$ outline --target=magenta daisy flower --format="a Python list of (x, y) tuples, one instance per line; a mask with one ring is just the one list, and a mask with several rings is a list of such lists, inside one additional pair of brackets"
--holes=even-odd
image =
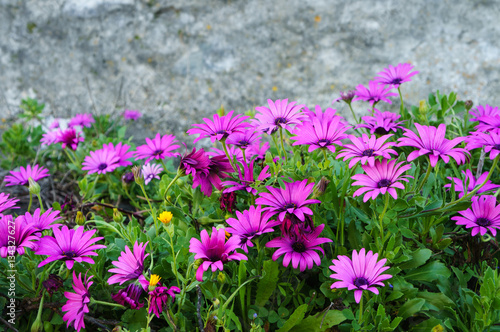
[(233, 112), (235, 111), (230, 111), (227, 115), (221, 116), (217, 114), (213, 114), (213, 121), (207, 118), (203, 118), (205, 123), (199, 124), (194, 124), (191, 126), (198, 127), (187, 130), (188, 135), (200, 134), (200, 136), (194, 140), (195, 144), (197, 141), (206, 137), (210, 137), (212, 143), (216, 141), (220, 141), (224, 139), (229, 135), (236, 132), (242, 132), (246, 129), (250, 124), (243, 122), (250, 117), (239, 114), (232, 118)]
[(356, 197), (365, 194), (363, 199), (364, 203), (370, 199), (375, 199), (380, 194), (384, 195), (387, 191), (394, 199), (397, 199), (397, 193), (395, 188), (405, 189), (404, 185), (400, 181), (404, 181), (409, 182), (408, 177), (413, 178), (411, 175), (401, 175), (407, 170), (411, 169), (411, 165), (407, 165), (401, 166), (404, 162), (396, 164), (396, 160), (389, 161), (386, 159), (381, 160), (383, 161), (376, 160), (374, 166), (366, 165), (361, 166), (366, 174), (357, 174), (351, 177), (355, 181), (351, 186), (363, 186), (354, 192), (353, 197)]
[(41, 179), (50, 175), (45, 167), (36, 164), (33, 168), (29, 164), (25, 168), (21, 166), (19, 171), (10, 171), (10, 175), (5, 176), (4, 182), (6, 182), (6, 186), (23, 185), (28, 185), (29, 178), (36, 182)]
[(257, 130), (263, 131), (269, 134), (271, 134), (278, 130), (280, 127), (284, 129), (291, 130), (293, 125), (297, 125), (301, 124), (301, 121), (308, 118), (300, 111), (305, 105), (301, 104), (297, 105), (295, 101), (288, 104), (288, 99), (272, 101), (273, 100), (268, 99), (269, 108), (263, 106), (261, 107), (256, 107), (257, 113), (253, 122)]
[(124, 119), (127, 120), (131, 120), (135, 121), (139, 119), (142, 115), (141, 112), (140, 112), (136, 110), (125, 110), (123, 114)]
[(190, 174), (195, 175), (199, 172), (207, 174), (209, 172), (210, 160), (208, 155), (202, 147), (198, 152), (194, 146), (192, 151), (189, 153), (186, 152), (182, 158), (181, 158), (179, 166), (179, 170), (183, 171), (185, 175)]
[[(458, 178), (448, 177), (447, 178), (455, 183), (455, 192), (459, 192), (459, 198), (470, 192), (472, 192), (475, 188), (479, 186), (485, 181), (488, 176), (489, 172), (482, 173), (480, 177), (476, 179), (476, 177), (472, 174), (471, 170), (468, 169), (465, 171), (462, 170), (462, 174), (464, 174), (465, 179), (463, 180)], [(478, 194), (490, 191), (500, 187), (500, 185), (493, 184), (489, 179), (486, 184), (475, 193)], [(443, 186), (446, 188), (451, 188), (452, 184), (447, 184)], [(465, 184), (467, 184), (466, 190), (464, 191)]]
[(99, 174), (103, 174), (114, 171), (119, 166), (118, 162), (120, 158), (113, 150), (105, 149), (101, 149), (94, 151), (90, 151), (90, 155), (85, 157), (82, 163), (82, 170), (88, 170), (88, 174), (96, 173)]
[(347, 104), (351, 104), (353, 100), (353, 99), (356, 95), (356, 91), (352, 90), (345, 92), (340, 91), (340, 97), (333, 100), (332, 104), (336, 102), (344, 101)]
[(307, 184), (307, 178), (302, 181), (298, 181), (291, 183), (285, 183), (285, 189), (280, 188), (266, 187), (271, 193), (260, 192), (260, 197), (256, 199), (255, 204), (268, 206), (263, 209), (263, 211), (270, 211), (272, 215), (279, 213), (279, 220), (283, 221), (287, 213), (295, 215), (299, 220), (304, 221), (305, 219), (304, 214), (311, 215), (313, 214), (312, 210), (305, 205), (320, 203), (322, 202), (319, 200), (306, 198), (311, 194), (314, 187), (314, 183)]
[(68, 125), (71, 128), (76, 126), (87, 127), (91, 127), (91, 124), (96, 122), (95, 121), (92, 115), (93, 114), (88, 113), (84, 114), (76, 114), (70, 121)]
[(475, 196), (471, 198), (472, 203), (471, 208), (463, 211), (459, 211), (457, 212), (463, 216), (456, 216), (451, 218), (451, 220), (455, 220), (457, 225), (463, 225), (467, 228), (472, 228), (471, 235), (474, 236), (479, 233), (482, 237), (489, 230), (493, 236), (496, 236), (496, 229), (500, 229), (500, 205), (496, 205), (496, 196)]
[(470, 115), (473, 116), (469, 121), (480, 121), (480, 118), (485, 117), (489, 117), (500, 116), (500, 111), (498, 107), (493, 107), (489, 105), (485, 105), (485, 106), (480, 105), (475, 109), (470, 110)]
[(0, 214), (4, 211), (11, 209), (16, 209), (20, 208), (15, 206), (19, 200), (20, 199), (14, 198), (9, 198), (9, 195), (11, 194), (0, 193)]
[(477, 120), (480, 123), (474, 128), (478, 131), (487, 132), (498, 130), (500, 129), (500, 115), (496, 115), (494, 116), (486, 116), (478, 117)]
[(478, 132), (472, 133), (472, 136), (467, 137), (467, 143), (468, 141), (467, 147), (466, 145), (467, 150), (472, 150), (478, 148), (484, 148), (484, 153), (490, 153), (489, 157), (492, 160), (498, 155), (500, 154), (500, 130), (496, 130), (489, 132), (489, 134)]
[(360, 302), (364, 290), (379, 294), (378, 290), (375, 286), (385, 286), (382, 281), (392, 278), (392, 275), (386, 274), (380, 274), (390, 268), (388, 266), (383, 267), (387, 260), (385, 258), (378, 261), (378, 253), (373, 254), (371, 250), (366, 253), (364, 247), (358, 252), (355, 250), (353, 251), (352, 260), (346, 256), (340, 255), (332, 261), (334, 265), (328, 267), (335, 272), (329, 277), (340, 280), (333, 283), (331, 288), (348, 288), (348, 290), (354, 290), (354, 295), (356, 303)]
[(153, 140), (147, 138), (145, 139), (147, 144), (143, 145), (137, 147), (135, 154), (136, 159), (142, 159), (147, 158), (145, 164), (149, 163), (150, 160), (154, 159), (158, 160), (162, 160), (168, 157), (174, 157), (178, 155), (178, 153), (169, 152), (180, 147), (180, 146), (175, 144), (177, 141), (174, 135), (164, 135), (162, 138), (158, 132)]
[(155, 179), (160, 179), (159, 174), (163, 171), (163, 167), (162, 166), (157, 164), (150, 163), (142, 166), (142, 174), (145, 181), (145, 185), (147, 185), (152, 179), (157, 178)]
[(94, 260), (87, 256), (98, 256), (98, 254), (93, 251), (107, 246), (93, 243), (105, 238), (101, 237), (91, 238), (98, 230), (84, 231), (82, 226), (75, 229), (69, 229), (66, 225), (61, 228), (52, 227), (54, 236), (45, 236), (39, 240), (39, 247), (35, 253), (39, 255), (47, 255), (48, 257), (37, 266), (40, 267), (57, 260), (65, 261), (68, 269), (72, 269), (75, 261), (80, 263), (85, 262), (90, 264), (94, 264)]
[(175, 298), (175, 293), (180, 293), (180, 288), (173, 286), (169, 288), (161, 285), (161, 283), (157, 283), (159, 284), (151, 291), (149, 291), (150, 305), (149, 309), (149, 313), (153, 312), (159, 319), (161, 313), (162, 313), (164, 307), (171, 297), (173, 302)]
[(227, 232), (232, 234), (238, 238), (240, 247), (248, 254), (248, 247), (252, 247), (254, 246), (251, 240), (255, 237), (265, 233), (272, 232), (274, 226), (280, 225), (281, 221), (269, 221), (270, 217), (271, 217), (269, 213), (262, 214), (262, 206), (250, 206), (249, 210), (244, 210), (243, 213), (236, 211), (237, 219), (233, 218), (229, 218), (225, 221), (232, 227), (225, 228)]
[(252, 145), (260, 140), (261, 134), (257, 132), (253, 131), (255, 130), (253, 127), (243, 132), (236, 132), (231, 134), (227, 137), (226, 144), (231, 145), (237, 146), (241, 149), (246, 149)]
[(300, 268), (301, 272), (306, 269), (312, 269), (315, 263), (318, 267), (321, 263), (321, 259), (319, 255), (315, 250), (320, 250), (324, 256), (324, 252), (320, 245), (324, 243), (333, 242), (331, 239), (318, 237), (325, 225), (321, 224), (310, 233), (300, 236), (287, 235), (272, 240), (267, 243), (265, 247), (278, 248), (273, 254), (272, 258), (275, 262), (280, 256), (284, 254), (283, 262), (283, 266), (287, 268), (291, 261), (293, 268)]
[(38, 240), (38, 237), (34, 235), (35, 229), (31, 226), (24, 223), (20, 217), (17, 217), (14, 221), (12, 215), (6, 215), (0, 214), (0, 256), (4, 258), (8, 256), (14, 256), (16, 252), (21, 255), (25, 254), (25, 248), (29, 248), (33, 250), (37, 249), (37, 243), (32, 241)]
[(369, 102), (372, 107), (380, 101), (383, 101), (392, 104), (391, 100), (388, 99), (388, 97), (393, 96), (397, 96), (397, 93), (390, 92), (392, 89), (392, 87), (386, 87), (382, 85), (375, 81), (369, 81), (369, 87), (367, 88), (361, 84), (356, 87), (356, 97), (352, 100), (363, 100)]
[(464, 163), (469, 152), (463, 148), (455, 148), (456, 145), (465, 140), (465, 137), (459, 137), (449, 140), (445, 138), (446, 130), (446, 124), (440, 124), (437, 128), (432, 126), (425, 126), (415, 123), (419, 135), (417, 135), (412, 131), (405, 128), (404, 137), (398, 139), (399, 143), (398, 146), (411, 146), (419, 149), (409, 153), (407, 160), (409, 162), (423, 155), (428, 155), (429, 157), (431, 166), (435, 167), (440, 156), (445, 163), (449, 163), (449, 157), (453, 157), (458, 164)]
[(63, 297), (67, 298), (66, 304), (62, 306), (61, 310), (65, 313), (62, 320), (67, 322), (67, 328), (73, 322), (74, 328), (78, 331), (85, 327), (84, 320), (84, 315), (89, 312), (88, 305), (90, 301), (89, 287), (94, 283), (89, 280), (94, 276), (87, 278), (85, 277), (83, 281), (81, 272), (76, 278), (76, 274), (73, 270), (73, 288), (75, 292), (65, 292)]
[(118, 257), (118, 261), (113, 261), (112, 263), (116, 268), (109, 269), (108, 271), (115, 274), (108, 279), (108, 284), (112, 284), (119, 283), (120, 285), (127, 281), (131, 280), (138, 279), (143, 275), (144, 265), (144, 259), (150, 255), (145, 253), (146, 247), (148, 242), (140, 244), (136, 241), (133, 247), (133, 253), (128, 246), (125, 246), (125, 251), (120, 253), (122, 254)]
[(364, 128), (368, 128), (371, 134), (384, 135), (388, 134), (390, 131), (397, 132), (397, 129), (405, 129), (401, 124), (407, 120), (399, 121), (401, 115), (389, 112), (382, 112), (375, 108), (373, 116), (365, 116), (361, 119), (366, 123), (359, 124), (353, 129)]
[(35, 230), (39, 232), (59, 226), (59, 224), (53, 224), (62, 218), (59, 216), (60, 212), (59, 210), (52, 211), (52, 207), (43, 213), (42, 214), (40, 208), (38, 208), (34, 211), (33, 215), (27, 212), (22, 216), (19, 217), (29, 226), (32, 226)]
[(41, 140), (40, 138), (40, 143), (43, 145), (49, 145), (54, 144), (59, 142), (59, 131), (55, 130), (56, 131), (50, 131), (43, 134)]
[(120, 142), (114, 147), (113, 143), (103, 144), (103, 149), (106, 149), (115, 153), (119, 158), (117, 162), (118, 166), (128, 166), (132, 165), (132, 162), (131, 162), (126, 159), (132, 158), (135, 152), (131, 151), (127, 151), (131, 148), (129, 145), (123, 144)]
[(398, 88), (402, 83), (411, 81), (410, 78), (415, 75), (419, 73), (418, 71), (411, 71), (414, 67), (408, 63), (401, 63), (396, 66), (389, 65), (389, 67), (384, 69), (384, 71), (378, 73), (374, 80), (379, 83), (385, 85), (393, 86), (394, 88)]
[(129, 307), (132, 309), (138, 310), (144, 306), (144, 302), (140, 302), (140, 297), (143, 292), (143, 288), (133, 284), (129, 284), (126, 288), (118, 291), (118, 293), (111, 295), (112, 299), (119, 304)]
[(356, 137), (353, 135), (348, 136), (353, 144), (344, 144), (343, 148), (337, 156), (336, 159), (344, 157), (344, 161), (351, 159), (349, 163), (349, 168), (351, 168), (359, 162), (363, 165), (367, 162), (371, 166), (373, 167), (377, 156), (381, 156), (386, 159), (391, 159), (391, 154), (398, 155), (396, 151), (389, 148), (396, 143), (392, 142), (384, 143), (393, 134), (385, 135), (377, 139), (376, 135), (369, 136), (366, 134), (362, 134), (362, 137)]
[(203, 272), (211, 268), (212, 272), (219, 270), (223, 271), (223, 264), (232, 260), (248, 260), (247, 256), (243, 254), (234, 251), (239, 247), (240, 239), (234, 235), (226, 241), (225, 231), (223, 228), (219, 229), (213, 227), (211, 236), (209, 237), (207, 230), (201, 230), (201, 241), (195, 238), (191, 238), (189, 252), (195, 253), (194, 259), (202, 259), (203, 261), (198, 268), (196, 275), (196, 279), (201, 282), (203, 279)]
[(315, 117), (309, 122), (305, 122), (301, 125), (297, 126), (293, 132), (295, 136), (294, 136), (289, 139), (297, 141), (291, 145), (309, 145), (308, 152), (311, 152), (319, 148), (322, 149), (327, 149), (335, 153), (335, 148), (334, 144), (338, 145), (342, 145), (341, 140), (347, 138), (346, 132), (350, 127), (346, 126), (342, 121), (342, 117), (338, 116), (333, 112), (324, 113), (321, 118)]
[(195, 188), (199, 186), (202, 192), (206, 196), (211, 196), (212, 192), (212, 185), (218, 190), (222, 190), (221, 178), (229, 177), (228, 173), (232, 173), (234, 171), (229, 161), (225, 155), (221, 155), (210, 158), (210, 162), (208, 168), (208, 173), (202, 172), (197, 172), (193, 177), (193, 183), (192, 187)]
[(246, 153), (247, 157), (251, 158), (255, 158), (255, 160), (264, 160), (265, 158), (266, 153), (269, 149), (270, 147), (270, 143), (266, 142), (261, 145), (260, 146), (260, 142), (255, 143), (257, 144), (252, 144), (246, 151)]
[[(250, 161), (248, 164), (242, 163), (244, 172), (243, 175), (240, 168), (238, 164), (238, 171), (240, 182), (230, 180), (222, 182), (223, 187), (233, 186), (223, 190), (224, 193), (228, 193), (239, 190), (244, 190), (255, 195), (257, 194), (257, 189), (253, 188), (251, 185), (255, 183), (254, 176), (254, 165), (255, 159)], [(261, 171), (258, 176), (257, 181), (262, 181), (272, 175), (268, 171), (270, 166), (265, 166)]]
[(70, 147), (71, 149), (76, 150), (78, 146), (79, 142), (83, 142), (84, 138), (81, 136), (81, 132), (77, 132), (74, 128), (69, 128), (67, 129), (58, 131), (57, 134), (58, 136), (56, 142), (58, 143), (62, 143), (62, 148)]

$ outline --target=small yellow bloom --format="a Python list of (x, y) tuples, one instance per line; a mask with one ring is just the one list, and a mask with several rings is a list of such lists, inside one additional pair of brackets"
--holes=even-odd
[(231, 236), (231, 234), (229, 232), (225, 231), (225, 236), (226, 242)]
[(431, 331), (434, 332), (443, 332), (444, 330), (443, 325), (442, 327), (439, 323), (438, 325), (434, 326)]
[(162, 278), (155, 274), (152, 274), (150, 280), (149, 285), (152, 286), (156, 286), (157, 284), (161, 279)]
[(158, 218), (163, 224), (169, 224), (172, 219), (173, 215), (172, 213), (168, 211), (163, 211)]

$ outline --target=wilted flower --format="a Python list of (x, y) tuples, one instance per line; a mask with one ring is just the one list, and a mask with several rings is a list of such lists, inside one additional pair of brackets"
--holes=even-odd
[(225, 155), (221, 155), (219, 156), (215, 156), (209, 159), (208, 172), (197, 172), (193, 177), (193, 188), (200, 186), (201, 192), (206, 196), (211, 196), (212, 192), (212, 185), (218, 190), (222, 190), (221, 178), (229, 177), (228, 173), (232, 173), (234, 171), (229, 161)]
[(171, 296), (173, 302), (175, 298), (175, 293), (180, 293), (180, 288), (173, 286), (169, 288), (161, 285), (161, 283), (157, 283), (159, 284), (154, 289), (149, 291), (150, 306), (149, 307), (149, 313), (153, 312), (159, 319), (160, 312), (161, 314), (164, 307), (168, 301)]
[(10, 171), (10, 175), (5, 176), (4, 181), (6, 184), (6, 186), (23, 185), (28, 185), (30, 177), (33, 181), (37, 181), (42, 178), (50, 176), (47, 169), (43, 166), (39, 167), (37, 163), (33, 168), (28, 164), (25, 169), (22, 165), (20, 168), (20, 171)]
[(229, 213), (233, 213), (234, 208), (235, 210), (236, 200), (236, 193), (234, 192), (231, 192), (227, 193), (222, 193), (220, 197), (220, 209), (228, 211)]
[(144, 302), (140, 302), (140, 297), (143, 292), (143, 288), (134, 284), (130, 284), (124, 289), (120, 289), (117, 294), (112, 294), (112, 299), (119, 304), (130, 307), (132, 309), (138, 310), (144, 306)]
[(496, 205), (496, 196), (475, 196), (471, 198), (472, 204), (471, 208), (463, 211), (459, 211), (457, 212), (463, 216), (456, 216), (451, 218), (451, 220), (455, 220), (457, 225), (463, 225), (467, 228), (472, 228), (471, 236), (476, 236), (479, 232), (482, 237), (489, 230), (493, 236), (496, 236), (496, 229), (500, 229), (500, 205)]
[(57, 275), (51, 273), (48, 278), (44, 281), (43, 280), (42, 284), (49, 294), (50, 294), (51, 297), (55, 291), (56, 292), (59, 288), (63, 287), (63, 279)]

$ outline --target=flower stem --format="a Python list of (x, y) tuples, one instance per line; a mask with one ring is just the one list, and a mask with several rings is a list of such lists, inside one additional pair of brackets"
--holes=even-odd
[(66, 154), (69, 159), (70, 159), (71, 163), (72, 163), (76, 166), (77, 166), (75, 162), (75, 160), (70, 154), (66, 148), (63, 149), (63, 150)]
[(400, 88), (400, 86), (398, 86), (398, 91), (400, 98), (401, 103), (400, 110), (401, 116), (404, 110), (404, 103), (402, 95)]
[(166, 189), (164, 195), (164, 199), (165, 201), (170, 203), (170, 202), (167, 198), (167, 194), (170, 188), (177, 180), (178, 179), (182, 176), (183, 176), (182, 172), (180, 172), (178, 171), (176, 175), (169, 184)]
[(327, 169), (326, 168), (325, 164), (328, 159), (327, 156), (326, 149), (324, 148), (320, 149), (322, 150), (324, 156), (323, 169)]
[(235, 165), (234, 166), (233, 161), (228, 152), (227, 147), (225, 141), (225, 139), (222, 139), (220, 142), (222, 143), (224, 151), (233, 169), (236, 170)]
[(284, 146), (284, 142), (282, 130), (282, 127), (280, 127), (280, 133), (281, 145), (285, 158), (285, 163), (287, 163), (287, 153)]
[(379, 217), (380, 227), (381, 235), (382, 245), (383, 247), (384, 238), (384, 234), (383, 219), (387, 209), (389, 201), (389, 194), (390, 193), (386, 192), (385, 197), (385, 203), (384, 208), (382, 212)]
[(32, 199), (32, 194), (33, 193), (29, 192), (29, 203), (27, 211), (29, 212), (31, 211)]
[(427, 180), (431, 172), (432, 168), (430, 161), (430, 159), (428, 159), (429, 163), (428, 162), (428, 167), (424, 178), (422, 182), (420, 183), (418, 187), (415, 191), (416, 194), (418, 194)]
[(273, 140), (275, 146), (278, 152), (280, 159), (281, 157), (281, 149), (279, 147), (278, 143), (274, 134), (271, 134), (271, 136)]
[(241, 149), (243, 158), (245, 164), (247, 164), (246, 156), (245, 149)]
[(351, 103), (347, 103), (355, 120), (358, 125), (360, 123), (358, 119), (355, 114), (351, 105)]
[(151, 203), (145, 190), (144, 186), (145, 185), (141, 183), (140, 186), (145, 197), (148, 203), (150, 211), (153, 216), (154, 223), (155, 227), (156, 234), (158, 237), (159, 232), (158, 223), (158, 219), (157, 221), (155, 210), (153, 210)]
[[(172, 250), (172, 254), (174, 266), (175, 267), (173, 270), (174, 273), (176, 278), (178, 287), (181, 288), (181, 287), (177, 273), (177, 270), (176, 257), (173, 242), (173, 238), (169, 231), (167, 229), (167, 232), (170, 238), (170, 245)], [(173, 225), (169, 226), (172, 227), (173, 227)]]
[(363, 292), (360, 300), (359, 315), (359, 319), (358, 323), (361, 327), (362, 323), (363, 309)]
[(40, 194), (37, 194), (38, 199), (39, 201), (41, 213), (44, 213), (45, 212), (42, 201)]
[(103, 301), (96, 300), (92, 298), (91, 297), (90, 304), (97, 304), (109, 306), (113, 307), (117, 307), (122, 309), (126, 309), (126, 307), (122, 305), (116, 303), (112, 303)]

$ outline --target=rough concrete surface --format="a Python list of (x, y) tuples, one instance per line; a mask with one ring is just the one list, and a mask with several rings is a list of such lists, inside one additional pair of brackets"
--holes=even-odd
[[(28, 96), (35, 97), (47, 104), (46, 114), (65, 117), (84, 112), (119, 113), (125, 109), (141, 110), (146, 116), (135, 127), (134, 135), (139, 139), (156, 132), (175, 133), (183, 141), (193, 141), (184, 134), (191, 123), (199, 123), (203, 117), (210, 116), (221, 104), (240, 113), (266, 103), (267, 98), (296, 100), (311, 106), (317, 104), (327, 108), (340, 90), (352, 89), (359, 84), (365, 84), (386, 66), (410, 61), (420, 73), (402, 87), (408, 103), (416, 104), (432, 91), (450, 92), (457, 91), (460, 99), (472, 99), (475, 104), (500, 105), (500, 48), (500, 1), (392, 0), (385, 1), (303, 0), (188, 0), (184, 1), (148, 0), (0, 0), (0, 113), (2, 118), (15, 118), (20, 100)], [(354, 106), (359, 115), (366, 113), (367, 103), (356, 102)], [(349, 111), (338, 103), (337, 108), (347, 117)], [(398, 98), (393, 98), (395, 105), (399, 105)]]

